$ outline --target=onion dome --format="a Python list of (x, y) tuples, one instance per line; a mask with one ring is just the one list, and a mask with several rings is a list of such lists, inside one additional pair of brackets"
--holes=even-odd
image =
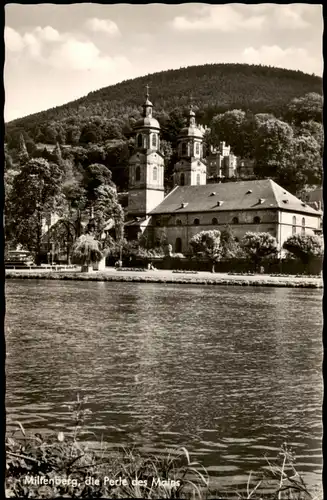
[(160, 126), (158, 121), (152, 116), (153, 106), (152, 102), (149, 99), (149, 87), (147, 84), (146, 89), (147, 87), (146, 99), (144, 104), (143, 105), (143, 114), (142, 118), (137, 121), (134, 127), (135, 128), (139, 129), (140, 128), (153, 128), (160, 129)]
[(182, 128), (179, 134), (179, 138), (192, 137), (198, 138), (201, 139), (203, 138), (203, 132), (197, 127), (195, 119), (195, 114), (192, 108), (192, 106), (189, 113), (189, 126)]

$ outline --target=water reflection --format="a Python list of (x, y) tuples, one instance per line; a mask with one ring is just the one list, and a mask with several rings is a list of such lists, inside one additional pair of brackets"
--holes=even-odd
[(100, 431), (109, 443), (116, 444), (135, 442), (146, 451), (162, 452), (165, 447), (184, 445), (200, 457), (213, 476), (242, 482), (249, 472), (265, 466), (264, 454), (268, 452), (273, 458), (277, 449), (284, 440), (292, 444), (300, 456), (301, 468), (313, 482), (321, 463), (320, 445), (321, 435), (321, 325), (321, 291), (312, 290), (175, 285), (81, 282), (9, 281), (7, 285), (7, 326), (11, 329), (7, 336), (7, 403), (8, 423), (18, 418), (27, 427), (35, 429), (53, 429), (68, 425), (69, 417), (60, 405), (75, 398), (77, 392), (89, 395), (93, 414), (89, 427)]

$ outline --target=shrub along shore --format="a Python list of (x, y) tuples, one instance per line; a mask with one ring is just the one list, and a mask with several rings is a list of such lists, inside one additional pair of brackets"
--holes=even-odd
[(129, 270), (127, 268), (125, 272), (113, 270), (99, 271), (85, 273), (77, 271), (19, 270), (6, 270), (6, 279), (37, 279), (60, 280), (93, 281), (155, 283), (180, 284), (219, 285), (250, 286), (311, 288), (323, 288), (323, 283), (321, 277), (299, 276), (284, 276), (237, 274), (199, 272), (195, 274), (189, 274), (181, 272), (165, 271)]

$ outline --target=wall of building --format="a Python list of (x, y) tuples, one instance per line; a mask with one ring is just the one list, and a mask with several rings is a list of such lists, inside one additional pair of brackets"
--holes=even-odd
[[(280, 224), (278, 238), (278, 242), (282, 245), (286, 239), (295, 234), (314, 234), (316, 230), (320, 228), (320, 217), (318, 216), (309, 215), (283, 211), (280, 211)], [(296, 219), (296, 224), (293, 223), (294, 216)], [(302, 226), (302, 219), (304, 219), (304, 226)], [(304, 227), (304, 232), (302, 231), (302, 227)]]
[[(164, 160), (160, 154), (154, 152), (148, 155), (137, 153), (130, 158), (129, 175), (128, 211), (129, 215), (140, 215), (149, 213), (156, 206), (163, 201), (164, 195)], [(140, 167), (140, 176), (139, 180), (136, 180), (136, 171), (137, 167)], [(156, 176), (154, 174), (156, 168)]]
[[(153, 234), (154, 242), (162, 237), (162, 233), (164, 232), (168, 243), (172, 245), (175, 252), (176, 238), (181, 238), (182, 242), (182, 247), (181, 252), (187, 252), (190, 239), (196, 234), (202, 231), (206, 231), (216, 229), (222, 231), (226, 225), (230, 225), (236, 238), (241, 239), (247, 231), (258, 232), (268, 232), (273, 236), (277, 238), (278, 230), (278, 215), (277, 211), (269, 210), (256, 210), (240, 211), (216, 211), (201, 213), (202, 212), (189, 214), (184, 213), (175, 215), (153, 216), (150, 224), (153, 228)], [(238, 217), (239, 223), (233, 223), (233, 217)], [(254, 222), (254, 217), (260, 217), (260, 222)], [(195, 219), (199, 219), (199, 224), (195, 224)], [(218, 223), (212, 223), (215, 217)]]
[[(298, 214), (291, 212), (285, 212), (274, 210), (251, 210), (245, 211), (234, 211), (222, 211), (188, 214), (184, 213), (175, 215), (153, 216), (150, 223), (153, 228), (153, 234), (154, 240), (159, 239), (159, 232), (161, 240), (163, 231), (168, 243), (172, 245), (175, 252), (176, 238), (181, 238), (182, 242), (182, 252), (186, 252), (189, 246), (189, 242), (192, 237), (199, 232), (216, 229), (223, 230), (226, 225), (230, 225), (236, 238), (242, 239), (246, 232), (267, 232), (276, 238), (280, 250), (286, 238), (292, 235), (293, 227), (293, 218), (295, 215), (297, 223), (294, 234), (301, 234), (302, 228), (302, 218), (305, 218), (305, 234), (314, 234), (314, 230), (319, 228), (320, 224), (320, 218), (316, 216)], [(234, 217), (238, 217), (238, 223), (233, 222)], [(213, 218), (217, 218), (217, 223), (213, 223)], [(259, 217), (260, 221), (255, 221), (255, 217)], [(199, 223), (194, 223), (197, 218)]]

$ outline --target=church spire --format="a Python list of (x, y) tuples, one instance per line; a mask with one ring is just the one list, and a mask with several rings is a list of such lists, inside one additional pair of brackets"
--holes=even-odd
[(149, 99), (149, 86), (147, 83), (146, 88), (146, 100), (144, 104), (143, 105), (143, 117), (147, 117), (151, 118), (152, 116), (152, 111), (153, 105), (151, 101)]
[(189, 123), (191, 127), (195, 127), (196, 126), (195, 117), (195, 112), (193, 110), (193, 96), (191, 93), (190, 100), (190, 104), (189, 119)]

